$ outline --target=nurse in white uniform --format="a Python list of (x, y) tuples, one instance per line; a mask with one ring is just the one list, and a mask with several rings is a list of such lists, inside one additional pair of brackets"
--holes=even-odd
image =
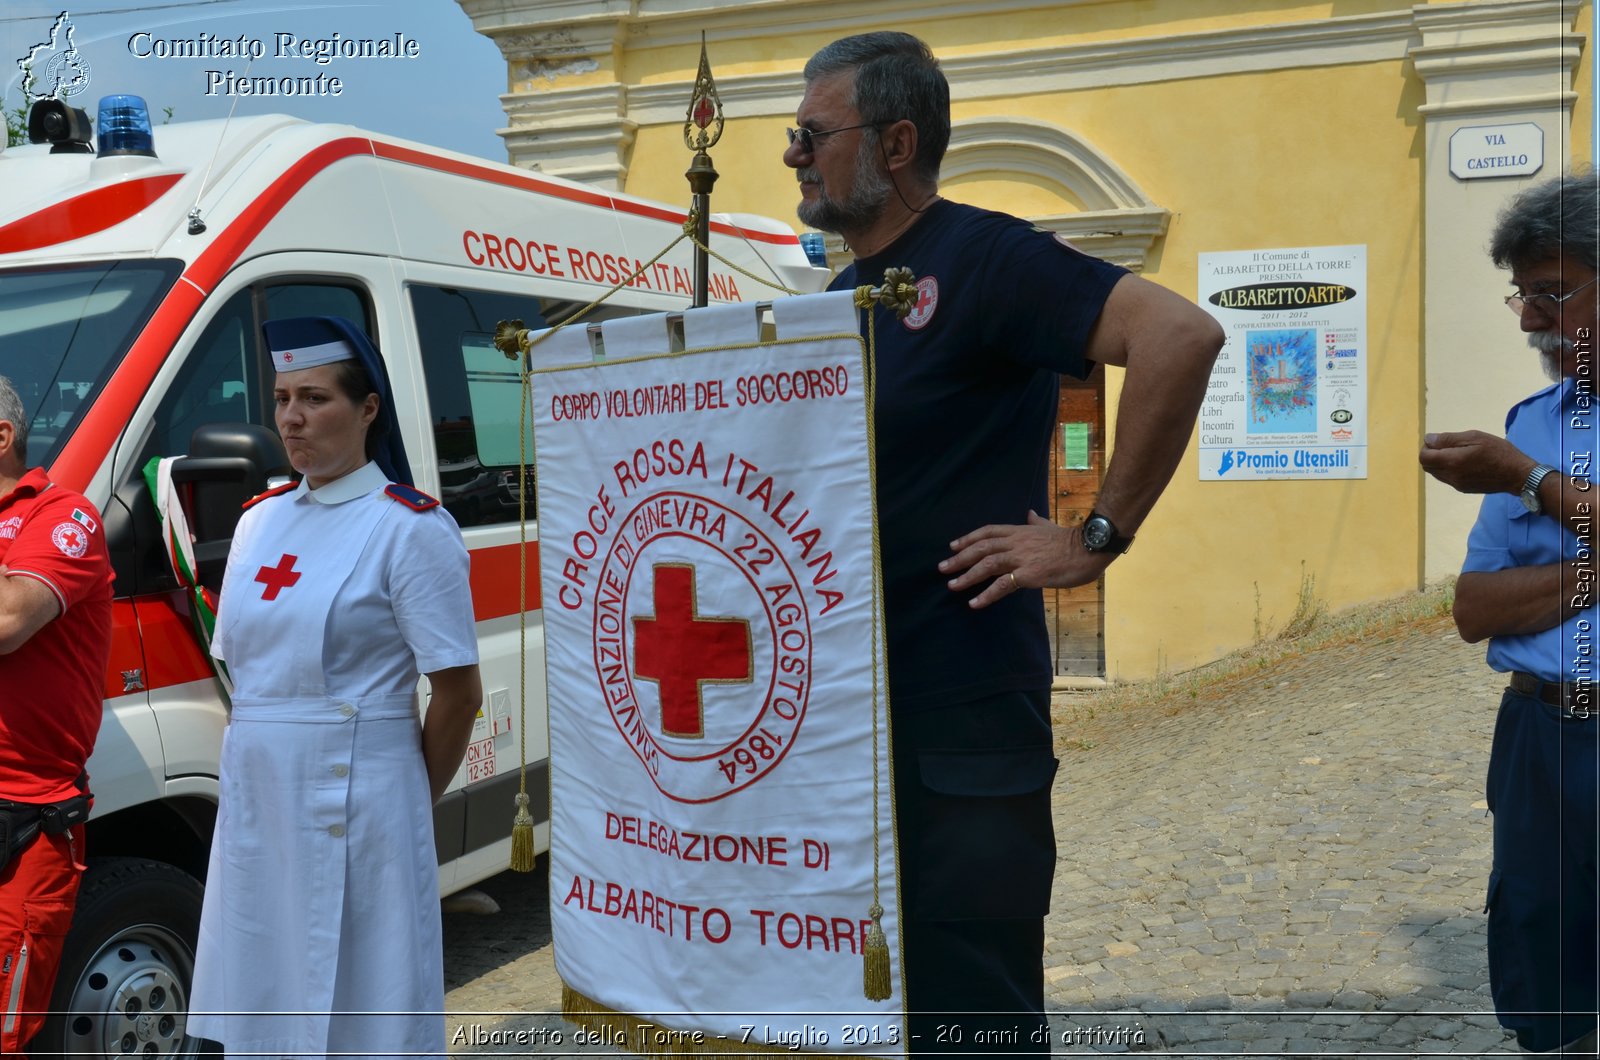
[[(221, 759), (221, 797), (205, 893), (188, 1032), (222, 1042), (226, 1053), (276, 1057), (444, 1055), (442, 947), (431, 808), (459, 767), (482, 696), (466, 554), (457, 525), (436, 501), (411, 487), (382, 362), (363, 333), (340, 318), (299, 318), (264, 325), (276, 368), (276, 424), (300, 481), (252, 500), (235, 533), (220, 601), (212, 652), (227, 663), (235, 688)], [(431, 688), (425, 721), (418, 718), (418, 674)]]

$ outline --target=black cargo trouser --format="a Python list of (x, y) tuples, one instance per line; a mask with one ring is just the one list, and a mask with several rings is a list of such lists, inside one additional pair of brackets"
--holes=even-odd
[(1043, 1013), (1043, 928), (1056, 861), (1050, 791), (1057, 764), (1051, 745), (1048, 690), (1029, 693), (1009, 693), (957, 705), (896, 715), (893, 721), (896, 807), (905, 993), (911, 1054), (951, 1052), (1048, 1053), (1050, 1044)]

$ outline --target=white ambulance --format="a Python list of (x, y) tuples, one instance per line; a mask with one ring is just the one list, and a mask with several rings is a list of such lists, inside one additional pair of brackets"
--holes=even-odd
[[(529, 474), (526, 730), (522, 730), (518, 590), (519, 391), (516, 367), (490, 345), (497, 321), (519, 318), (533, 329), (563, 321), (636, 271), (680, 234), (683, 211), (395, 139), (278, 116), (148, 126), (127, 103), (100, 112), (98, 153), (91, 153), (81, 114), (34, 114), (36, 131), (53, 141), (0, 151), (0, 371), (16, 383), (30, 418), (29, 460), (100, 507), (116, 576), (114, 636), (100, 737), (89, 768), (96, 803), (87, 838), (91, 859), (55, 992), (55, 1015), (34, 1048), (71, 1055), (179, 1056), (196, 1048), (184, 1032), (194, 942), (218, 790), (217, 763), (228, 702), (194, 628), (189, 599), (169, 564), (144, 469), (153, 457), (183, 456), (171, 473), (186, 501), (201, 582), (217, 588), (239, 503), (290, 470), (271, 427), (273, 371), (260, 339), (263, 320), (312, 314), (339, 314), (365, 327), (387, 360), (406, 448), (420, 488), (439, 497), (460, 525), (469, 551), (486, 699), (462, 773), (434, 813), (441, 893), (451, 893), (506, 868), (523, 743), (540, 850), (548, 846), (547, 728), (532, 470)], [(715, 216), (711, 247), (753, 274), (798, 290), (819, 290), (828, 274), (810, 264), (792, 228), (764, 217)], [(692, 246), (685, 240), (587, 319), (688, 307), (692, 294)], [(709, 286), (712, 302), (767, 300), (776, 291), (712, 259)]]

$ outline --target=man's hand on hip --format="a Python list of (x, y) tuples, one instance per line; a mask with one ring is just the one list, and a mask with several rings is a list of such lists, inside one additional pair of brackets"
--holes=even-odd
[(950, 578), (947, 585), (952, 591), (963, 592), (988, 581), (986, 588), (967, 603), (974, 608), (983, 608), (1020, 589), (1046, 587), (1067, 588), (1096, 580), (1118, 553), (1089, 551), (1084, 547), (1081, 532), (1075, 528), (1063, 528), (1031, 511), (1025, 525), (986, 525), (950, 543), (954, 555), (939, 565), (940, 572)]

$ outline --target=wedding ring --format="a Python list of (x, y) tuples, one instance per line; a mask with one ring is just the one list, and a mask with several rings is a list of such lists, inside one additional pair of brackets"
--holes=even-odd
[(1019, 585), (1014, 571), (1008, 573), (1009, 575), (1013, 591), (1019, 589)]

